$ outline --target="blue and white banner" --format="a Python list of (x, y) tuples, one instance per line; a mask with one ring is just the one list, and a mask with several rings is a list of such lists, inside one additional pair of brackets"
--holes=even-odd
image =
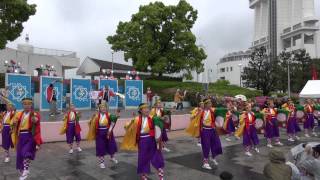
[(6, 86), (10, 87), (9, 88), (8, 93), (8, 98), (15, 106), (17, 110), (19, 110), (23, 109), (23, 107), (21, 101), (23, 98), (27, 97), (32, 98), (31, 89), (31, 76), (28, 75), (14, 74), (7, 73), (5, 81), (6, 81)]
[(40, 111), (46, 111), (50, 110), (50, 105), (47, 99), (47, 90), (50, 84), (54, 84), (53, 85), (56, 95), (56, 106), (58, 110), (62, 110), (62, 105), (63, 87), (63, 79), (60, 77), (42, 76), (40, 76)]
[[(99, 90), (103, 90), (105, 88), (106, 84), (112, 92), (117, 93), (118, 91), (118, 82), (117, 80), (113, 80), (101, 79), (99, 82)], [(117, 109), (118, 107), (118, 96), (111, 96), (109, 100), (109, 108), (112, 109)]]
[(139, 80), (126, 80), (125, 83), (125, 107), (128, 108), (136, 108), (142, 103), (143, 99), (143, 81)]
[(91, 80), (89, 79), (71, 79), (70, 83), (71, 91), (71, 97), (70, 95), (71, 101), (77, 109), (90, 109), (91, 107), (90, 90), (91, 92)]

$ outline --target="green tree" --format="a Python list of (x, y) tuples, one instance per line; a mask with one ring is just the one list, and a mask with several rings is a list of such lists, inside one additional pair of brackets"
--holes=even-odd
[(290, 52), (285, 51), (281, 52), (278, 58), (279, 60), (279, 66), (277, 71), (275, 75), (277, 76), (278, 80), (277, 86), (276, 89), (285, 92), (287, 91), (288, 75), (288, 64), (289, 62), (290, 75), (290, 79), (291, 91), (296, 93), (300, 92), (308, 80), (311, 79), (312, 73), (312, 66), (316, 66), (316, 69), (320, 69), (320, 64), (318, 60), (317, 62), (317, 59), (312, 60), (308, 53), (307, 53), (305, 49), (300, 49)]
[(161, 2), (155, 2), (144, 6), (140, 6), (138, 13), (132, 15), (131, 21), (127, 22), (119, 22), (115, 35), (107, 37), (107, 41), (112, 45), (112, 49), (116, 51), (124, 51), (124, 56), (126, 61), (131, 59), (135, 68), (140, 71), (150, 71), (154, 74), (162, 75), (164, 73), (173, 73), (184, 72), (183, 76), (191, 79), (191, 71), (203, 72), (204, 69), (202, 61), (207, 57), (203, 49), (196, 45), (196, 37), (191, 31), (194, 24), (197, 19), (197, 11), (193, 9), (193, 7), (184, 0), (182, 0), (175, 6), (166, 6)]
[(242, 76), (243, 81), (244, 79), (244, 86), (254, 88), (262, 91), (263, 95), (269, 95), (270, 92), (276, 89), (277, 81), (278, 80), (275, 72), (277, 72), (279, 67), (278, 64), (278, 60), (272, 60), (271, 62), (269, 57), (266, 53), (266, 51), (265, 47), (261, 47), (254, 50), (251, 55), (251, 59), (249, 62), (248, 67), (245, 67)]
[(21, 33), (23, 30), (23, 26), (22, 24), (28, 20), (30, 16), (35, 14), (36, 12), (36, 5), (32, 4), (31, 5), (27, 3), (27, 0), (1, 0), (0, 3), (0, 49), (4, 49), (8, 41), (13, 41), (18, 37), (19, 37)]
[(306, 51), (305, 49), (301, 49), (291, 52), (293, 53), (293, 57), (290, 63), (290, 65), (292, 72), (292, 82), (294, 82), (295, 83), (291, 83), (293, 92), (300, 92), (308, 80), (310, 80), (312, 75), (312, 66), (313, 62), (310, 56)]

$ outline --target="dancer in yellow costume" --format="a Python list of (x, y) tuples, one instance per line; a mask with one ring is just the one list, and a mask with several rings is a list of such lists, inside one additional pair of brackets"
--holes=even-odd
[(201, 114), (204, 108), (204, 103), (202, 102), (200, 102), (198, 106), (191, 111), (191, 115), (190, 119), (191, 121), (189, 125), (186, 129), (186, 132), (192, 136), (193, 137), (197, 138), (197, 146), (201, 147), (200, 136), (200, 125), (199, 127), (200, 122)]

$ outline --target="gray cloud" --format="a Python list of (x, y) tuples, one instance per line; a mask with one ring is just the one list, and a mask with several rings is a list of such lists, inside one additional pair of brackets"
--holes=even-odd
[[(37, 14), (31, 18), (24, 26), (25, 26), (22, 36), (15, 41), (9, 44), (10, 47), (14, 47), (19, 43), (23, 42), (25, 33), (30, 33), (30, 41), (34, 46), (48, 48), (69, 50), (76, 51), (82, 59), (87, 56), (105, 59), (111, 59), (110, 46), (105, 39), (109, 35), (113, 34), (119, 21), (126, 21), (130, 20), (132, 14), (137, 12), (140, 5), (150, 3), (150, 0), (119, 0), (115, 1), (107, 0), (45, 0), (29, 0), (28, 2), (37, 3)], [(198, 43), (204, 45), (208, 56), (208, 60), (211, 64), (215, 64), (223, 55), (232, 51), (244, 50), (249, 47), (252, 39), (253, 19), (253, 12), (248, 6), (248, 0), (188, 0), (193, 7), (198, 10), (198, 19), (192, 31), (198, 36)], [(123, 53), (115, 53), (115, 61), (119, 62), (123, 62)], [(164, 4), (176, 4), (179, 0), (164, 0)]]

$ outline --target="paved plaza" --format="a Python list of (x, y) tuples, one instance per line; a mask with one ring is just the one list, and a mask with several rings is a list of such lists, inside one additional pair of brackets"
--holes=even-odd
[[(52, 116), (48, 115), (50, 114), (49, 111), (42, 111), (41, 113), (40, 111), (41, 117), (41, 121), (44, 122), (53, 122), (62, 121), (63, 117), (65, 112), (59, 112), (59, 114)], [(129, 118), (133, 117), (133, 113), (137, 114), (137, 109), (126, 109), (122, 108), (121, 110), (120, 108), (120, 119)], [(95, 112), (94, 108), (90, 110), (80, 110), (81, 114), (81, 116), (80, 120), (89, 120)], [(189, 114), (192, 109), (190, 108), (184, 108), (182, 111), (178, 110), (172, 110), (172, 115), (176, 115)], [(110, 113), (114, 113), (113, 114), (117, 111), (114, 109), (110, 109)]]
[[(226, 142), (222, 136), (221, 139), (223, 146), (223, 155), (218, 157), (219, 166), (212, 169), (214, 170), (205, 170), (201, 168), (201, 148), (196, 145), (196, 140), (188, 136), (182, 131), (176, 131), (168, 133), (171, 140), (168, 145), (172, 152), (164, 153), (165, 159), (165, 179), (172, 180), (187, 180), (202, 179), (219, 180), (218, 175), (223, 171), (229, 171), (234, 175), (236, 180), (265, 180), (262, 174), (263, 168), (268, 159), (267, 155), (270, 150), (266, 148), (264, 140), (261, 140), (260, 154), (252, 157), (244, 156), (242, 141)], [(94, 142), (83, 141), (82, 144), (83, 152), (70, 155), (68, 153), (68, 146), (62, 142), (44, 144), (38, 153), (36, 161), (32, 162), (30, 180), (122, 180), (135, 180), (140, 178), (136, 175), (137, 153), (121, 151), (115, 155), (120, 162), (116, 165), (109, 161), (107, 156), (106, 159), (107, 169), (100, 169), (97, 164), (97, 160), (95, 156), (95, 149)], [(4, 164), (1, 159), (0, 166), (0, 180), (14, 180), (18, 179), (18, 174), (15, 168), (15, 155), (11, 153), (13, 157), (9, 164)], [(286, 145), (282, 147), (276, 147), (287, 153), (290, 148), (298, 144), (298, 142), (289, 144), (286, 140), (282, 140)], [(149, 179), (157, 179), (157, 175), (153, 169), (153, 173), (149, 177)], [(319, 141), (319, 138), (313, 138), (309, 141)], [(121, 142), (122, 138), (117, 138), (118, 143)], [(300, 142), (307, 142), (303, 137)]]

